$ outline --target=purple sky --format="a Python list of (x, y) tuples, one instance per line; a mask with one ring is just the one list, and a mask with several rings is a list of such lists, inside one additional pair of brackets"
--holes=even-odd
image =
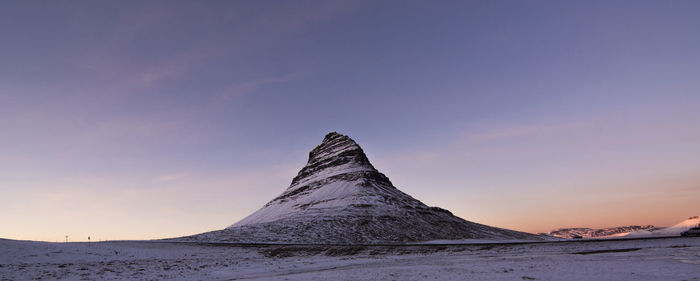
[(331, 130), (352, 136), (365, 149), (371, 161), (401, 189), (430, 205), (441, 206), (470, 221), (531, 232), (543, 232), (560, 227), (597, 227), (634, 224), (670, 225), (700, 212), (700, 27), (700, 1), (233, 1), (9, 1), (0, 6), (0, 225), (0, 237), (55, 241), (70, 235), (74, 240), (161, 238), (221, 229), (246, 216), (283, 191), (307, 159), (307, 153)]

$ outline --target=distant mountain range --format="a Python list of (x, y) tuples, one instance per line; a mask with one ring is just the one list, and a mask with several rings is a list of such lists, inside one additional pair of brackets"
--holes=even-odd
[(347, 136), (333, 132), (326, 135), (322, 142), (310, 152), (308, 161), (284, 192), (247, 217), (224, 229), (178, 239), (188, 241), (218, 241), (248, 243), (300, 243), (323, 244), (357, 244), (400, 243), (436, 240), (482, 239), (497, 240), (542, 240), (542, 236), (479, 224), (462, 219), (439, 207), (430, 207), (393, 186), (389, 178), (374, 168), (360, 146)]
[(653, 225), (649, 225), (643, 226), (631, 225), (633, 226), (623, 226), (607, 228), (598, 229), (586, 228), (564, 228), (553, 230), (548, 234), (555, 237), (570, 239), (575, 238), (606, 238), (619, 237), (624, 236), (634, 231), (652, 229), (655, 227)]
[(649, 237), (672, 236), (680, 236), (680, 233), (700, 224), (700, 216), (693, 216), (671, 227), (656, 227), (652, 225), (640, 226), (623, 226), (599, 229), (585, 228), (563, 228), (554, 230), (548, 233), (548, 235), (560, 238), (565, 238), (569, 239), (576, 238), (590, 238), (594, 239), (615, 238), (636, 238)]

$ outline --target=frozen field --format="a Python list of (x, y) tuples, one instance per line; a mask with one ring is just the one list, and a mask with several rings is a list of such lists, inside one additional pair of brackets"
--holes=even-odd
[(136, 241), (85, 243), (53, 243), (0, 240), (0, 280), (61, 279), (73, 280), (148, 279), (221, 280), (700, 280), (700, 238), (658, 238), (654, 239), (551, 242), (525, 244), (487, 244), (383, 246), (239, 245)]

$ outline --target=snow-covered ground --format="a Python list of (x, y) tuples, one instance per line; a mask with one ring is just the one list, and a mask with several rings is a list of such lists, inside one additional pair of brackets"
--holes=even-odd
[(605, 240), (496, 244), (377, 246), (252, 245), (209, 244), (151, 241), (134, 241), (87, 243), (54, 243), (0, 240), (0, 280), (58, 279), (77, 280), (155, 279), (206, 280), (700, 280), (700, 237), (624, 240)]

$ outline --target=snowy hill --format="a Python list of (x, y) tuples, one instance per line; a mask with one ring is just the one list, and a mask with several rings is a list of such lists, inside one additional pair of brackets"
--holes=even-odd
[(374, 168), (359, 145), (349, 137), (334, 132), (326, 135), (321, 144), (310, 152), (308, 161), (284, 192), (247, 217), (225, 229), (177, 239), (189, 241), (221, 241), (251, 243), (331, 243), (344, 244), (373, 243), (397, 243), (436, 240), (481, 239), (503, 240), (522, 239), (541, 240), (539, 236), (531, 234), (493, 227), (467, 221), (453, 215), (449, 211), (436, 207), (430, 207), (397, 189), (386, 176)]
[(606, 228), (601, 229), (581, 228), (563, 228), (554, 230), (549, 233), (549, 235), (556, 237), (569, 239), (574, 238), (608, 238), (619, 237), (624, 236), (632, 232), (642, 230), (649, 230), (655, 227), (651, 225), (643, 226), (638, 226), (634, 225), (632, 226), (625, 226)]
[(693, 216), (673, 226), (665, 228), (650, 230), (641, 230), (630, 233), (625, 237), (643, 237), (666, 236), (680, 236), (680, 233), (685, 231), (700, 224), (700, 216)]

